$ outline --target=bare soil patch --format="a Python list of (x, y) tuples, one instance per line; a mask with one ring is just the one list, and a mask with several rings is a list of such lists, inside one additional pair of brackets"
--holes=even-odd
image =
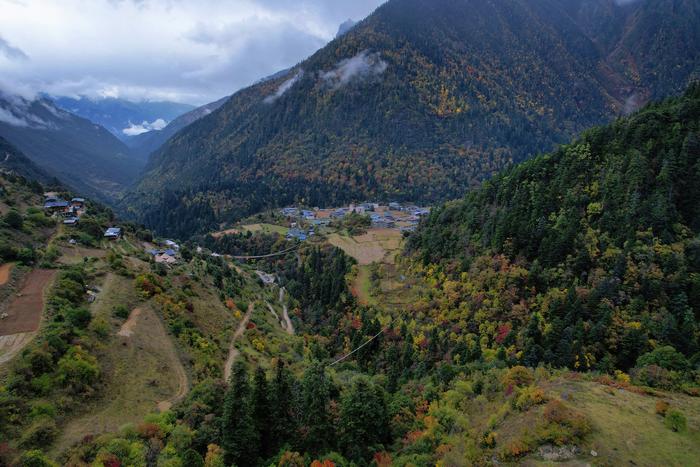
[(28, 333), (21, 333), (3, 336), (0, 336), (0, 365), (1, 365), (9, 361), (23, 349), (33, 339), (37, 332), (30, 332)]
[(3, 285), (7, 283), (11, 275), (11, 272), (14, 265), (14, 263), (5, 263), (7, 264), (0, 265), (0, 285)]
[(135, 308), (130, 314), (129, 318), (122, 325), (117, 335), (124, 337), (131, 337), (133, 334), (135, 326), (136, 328), (137, 321), (142, 311), (141, 308)]
[(31, 272), (27, 277), (20, 292), (6, 309), (7, 316), (3, 319), (0, 319), (0, 336), (4, 336), (21, 333), (33, 332), (37, 330), (39, 326), (44, 305), (44, 290), (54, 277), (57, 271), (52, 270), (44, 270), (38, 269)]

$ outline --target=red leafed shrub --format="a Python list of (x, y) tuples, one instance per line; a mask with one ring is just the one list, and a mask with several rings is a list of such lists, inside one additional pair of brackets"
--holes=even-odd
[(392, 463), (392, 458), (390, 454), (386, 452), (379, 452), (374, 454), (373, 459), (377, 467), (391, 467)]
[(151, 423), (143, 423), (138, 426), (136, 430), (139, 436), (143, 439), (149, 439), (153, 438), (162, 439), (163, 435), (161, 428), (157, 424)]
[(256, 328), (256, 325), (252, 322), (248, 322), (246, 326), (247, 329), (250, 330), (251, 330)]
[(510, 333), (512, 328), (511, 324), (510, 323), (506, 323), (499, 326), (497, 332), (497, 336), (496, 334), (495, 340), (498, 344), (502, 344)]

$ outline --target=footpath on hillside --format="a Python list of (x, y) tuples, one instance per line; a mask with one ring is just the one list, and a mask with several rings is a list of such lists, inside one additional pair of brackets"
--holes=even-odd
[(250, 301), (247, 311), (242, 320), (239, 324), (234, 334), (230, 343), (228, 356), (224, 368), (224, 380), (228, 381), (231, 375), (233, 364), (240, 353), (235, 346), (236, 342), (244, 333), (254, 310), (254, 303)]

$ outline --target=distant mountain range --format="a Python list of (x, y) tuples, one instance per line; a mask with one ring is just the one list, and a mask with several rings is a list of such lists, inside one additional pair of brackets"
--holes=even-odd
[(161, 129), (178, 117), (192, 110), (196, 107), (188, 104), (169, 102), (147, 101), (135, 102), (117, 98), (104, 98), (94, 99), (86, 97), (75, 98), (67, 97), (57, 97), (52, 99), (58, 107), (103, 126), (122, 141), (127, 141), (132, 137), (153, 130)]
[(700, 76), (700, 4), (694, 0), (646, 0), (629, 3), (615, 0), (390, 0), (371, 15), (284, 75), (240, 91), (216, 111), (185, 128), (154, 153), (138, 186), (125, 197), (124, 206), (138, 219), (161, 231), (185, 236), (269, 207), (300, 201), (312, 205), (328, 205), (368, 198), (432, 202), (457, 197), (500, 169), (564, 142), (585, 128), (629, 112), (650, 99), (682, 92), (690, 82)]
[(113, 201), (138, 175), (144, 164), (144, 160), (134, 155), (129, 148), (103, 127), (55, 106), (53, 102), (45, 98), (30, 100), (17, 96), (0, 95), (0, 135), (20, 151), (38, 167), (50, 176), (55, 177), (64, 184), (87, 196), (106, 201)]
[(125, 142), (139, 158), (146, 160), (151, 153), (159, 148), (169, 139), (182, 129), (194, 122), (216, 110), (228, 100), (229, 96), (194, 109), (176, 118), (163, 128), (158, 130), (154, 130), (130, 137)]

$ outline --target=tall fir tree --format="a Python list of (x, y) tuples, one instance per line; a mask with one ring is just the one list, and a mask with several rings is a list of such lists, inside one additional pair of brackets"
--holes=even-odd
[(221, 430), (222, 446), (225, 452), (225, 460), (227, 464), (234, 464), (238, 466), (254, 465), (257, 459), (258, 441), (252, 416), (250, 396), (250, 385), (245, 364), (240, 360), (235, 363), (224, 402)]

